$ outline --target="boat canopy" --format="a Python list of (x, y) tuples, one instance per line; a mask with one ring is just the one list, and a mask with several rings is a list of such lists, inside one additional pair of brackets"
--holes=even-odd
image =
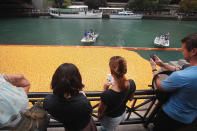
[(99, 7), (99, 10), (124, 10), (124, 8), (117, 8), (105, 7)]
[(118, 8), (104, 7), (99, 7), (99, 10), (104, 13), (118, 13), (116, 12), (124, 11), (124, 8)]
[(73, 5), (66, 7), (72, 9), (81, 8), (88, 8), (88, 6), (84, 5)]
[(71, 11), (75, 12), (79, 12), (88, 11), (88, 6), (84, 5), (70, 5), (72, 6), (68, 6), (66, 9), (56, 8), (51, 8), (49, 9), (53, 11), (64, 12), (73, 12)]
[(66, 8), (73, 9), (73, 11), (88, 11), (88, 6), (84, 5), (73, 5), (69, 6)]

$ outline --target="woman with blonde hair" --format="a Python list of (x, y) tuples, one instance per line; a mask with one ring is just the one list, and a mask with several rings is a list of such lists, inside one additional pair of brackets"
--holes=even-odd
[[(125, 117), (126, 113), (126, 104), (128, 100), (132, 100), (136, 88), (135, 83), (132, 79), (127, 80), (125, 76), (125, 75), (127, 72), (127, 65), (126, 61), (123, 57), (119, 56), (114, 56), (110, 58), (109, 65), (112, 77), (113, 77), (113, 81), (108, 81), (104, 83), (104, 91), (101, 95), (101, 101), (99, 105), (98, 113), (98, 117), (101, 122), (101, 125), (105, 128), (101, 128), (109, 131), (114, 131), (115, 129)], [(111, 88), (108, 87), (112, 86), (111, 87)]]

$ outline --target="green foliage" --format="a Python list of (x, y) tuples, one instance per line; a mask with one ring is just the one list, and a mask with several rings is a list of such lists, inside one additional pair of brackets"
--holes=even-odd
[(55, 4), (54, 0), (44, 0), (44, 7), (51, 7), (55, 6)]
[(64, 0), (63, 4), (62, 2), (62, 7), (66, 7), (71, 5), (71, 0)]
[(159, 0), (159, 4), (162, 4), (167, 5), (173, 0)]
[(197, 12), (197, 1), (195, 0), (181, 0), (180, 5), (179, 3), (180, 6), (179, 11), (184, 13), (188, 13)]
[(156, 11), (162, 9), (163, 5), (167, 5), (172, 1), (170, 0), (129, 0), (129, 1), (126, 7), (132, 10), (137, 11)]
[(62, 8), (66, 8), (66, 7), (71, 5), (71, 1), (73, 0), (46, 0), (49, 1), (47, 2), (51, 4), (50, 5), (54, 6), (52, 7)]
[(107, 1), (105, 0), (84, 0), (84, 4), (88, 6), (88, 8), (93, 9), (98, 9), (100, 7), (106, 7), (107, 5)]

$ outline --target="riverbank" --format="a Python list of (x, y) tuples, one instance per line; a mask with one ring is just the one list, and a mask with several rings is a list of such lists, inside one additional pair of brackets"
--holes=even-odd
[[(191, 21), (197, 21), (197, 16), (181, 16), (165, 15), (144, 15), (142, 19), (149, 20), (176, 20)], [(17, 14), (1, 15), (0, 13), (0, 17), (1, 19), (6, 18), (13, 18), (14, 16), (14, 18), (18, 17), (16, 18), (23, 17), (28, 17), (26, 18), (30, 17), (43, 18), (51, 18), (50, 14), (47, 12), (32, 12), (28, 13)], [(109, 15), (105, 15), (107, 14), (103, 15), (103, 19), (109, 19)]]
[(160, 20), (176, 20), (191, 21), (197, 21), (197, 16), (186, 16), (178, 15), (180, 16), (166, 15), (144, 15), (143, 18), (144, 19)]

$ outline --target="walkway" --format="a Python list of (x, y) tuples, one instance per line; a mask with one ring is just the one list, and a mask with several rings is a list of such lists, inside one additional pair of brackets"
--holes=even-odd
[[(143, 124), (132, 124), (130, 125), (119, 125), (116, 130), (117, 131), (148, 131), (141, 125)], [(64, 128), (49, 128), (51, 129), (47, 129), (47, 131), (64, 131)], [(100, 130), (100, 126), (97, 127), (98, 131), (102, 131)]]

